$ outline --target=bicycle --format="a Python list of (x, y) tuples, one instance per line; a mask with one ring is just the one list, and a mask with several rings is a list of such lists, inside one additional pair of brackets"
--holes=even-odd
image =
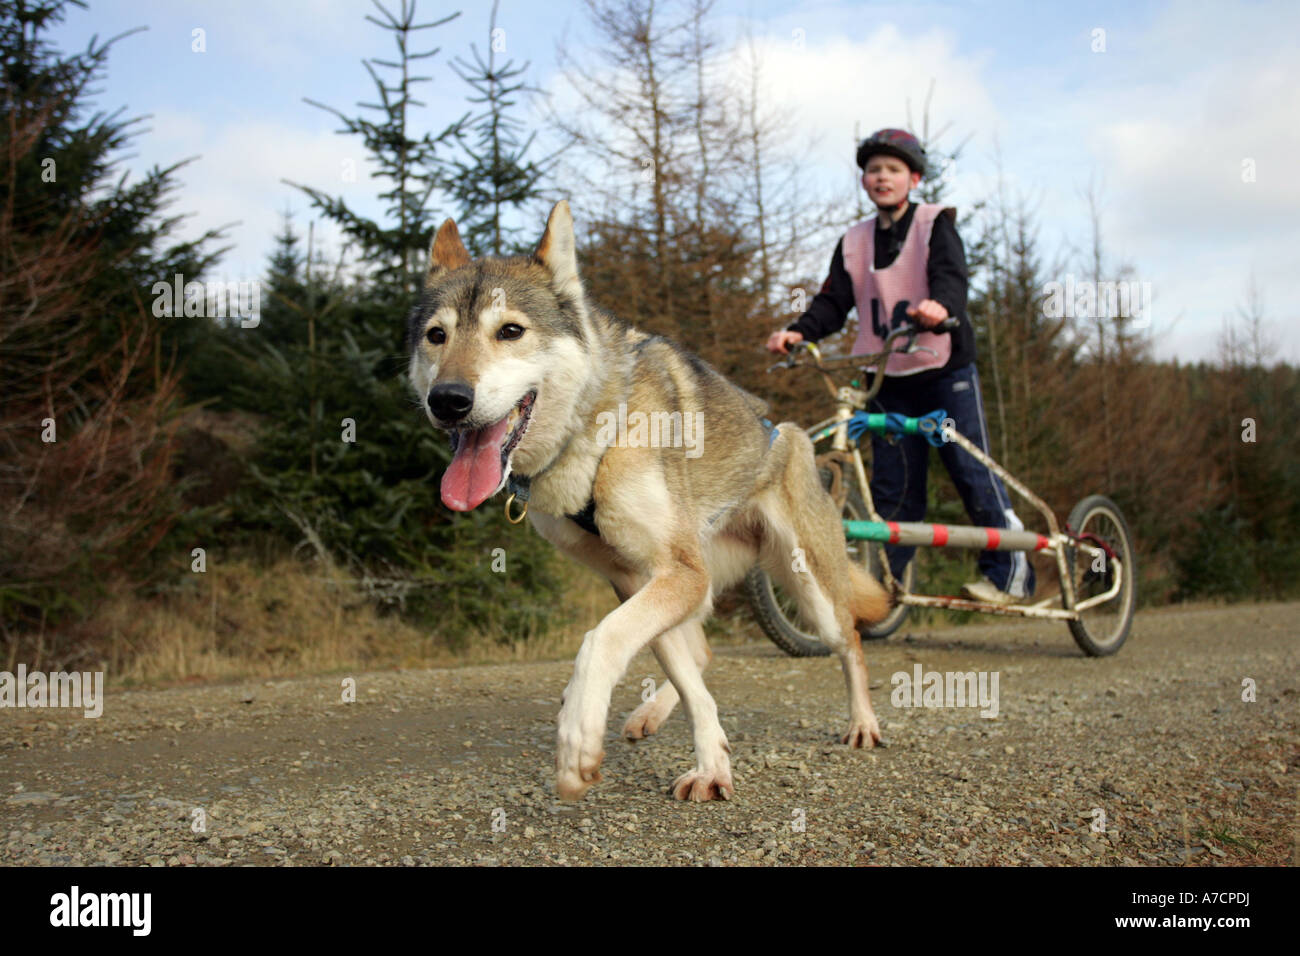
[[(889, 614), (874, 626), (858, 628), (864, 639), (884, 639), (901, 627), (912, 606), (939, 607), (1000, 615), (1065, 620), (1077, 645), (1089, 656), (1113, 655), (1127, 639), (1137, 604), (1136, 553), (1129, 528), (1120, 509), (1110, 498), (1097, 494), (1085, 496), (1074, 506), (1062, 531), (1052, 510), (1019, 480), (953, 427), (941, 408), (916, 418), (866, 411), (884, 382), (884, 369), (896, 341), (907, 339), (901, 352), (931, 349), (914, 343), (922, 329), (905, 315), (902, 303), (895, 310), (893, 327), (880, 353), (824, 360), (815, 343), (803, 342), (792, 346), (789, 357), (766, 370), (805, 367), (819, 372), (836, 403), (835, 414), (805, 430), (815, 445), (830, 443), (816, 458), (824, 485), (841, 509), (849, 557), (883, 583), (895, 603)], [(935, 447), (954, 441), (985, 465), (1044, 516), (1049, 533), (986, 527), (887, 521), (876, 512), (858, 440), (868, 432), (890, 436), (921, 435)], [(960, 597), (915, 593), (914, 561), (908, 564), (902, 582), (896, 579), (884, 554), (883, 544), (1047, 552), (1054, 556), (1060, 581), (1060, 609), (1047, 606), (1057, 598), (1053, 594), (1033, 604), (992, 604)], [(830, 651), (814, 634), (797, 625), (797, 602), (783, 594), (761, 567), (755, 567), (745, 578), (751, 606), (764, 633), (790, 656), (824, 656)], [(873, 378), (864, 390), (856, 379), (839, 385), (831, 373), (846, 369)], [(951, 317), (930, 331), (949, 332), (958, 327)], [(811, 363), (798, 361), (800, 355), (811, 356)]]

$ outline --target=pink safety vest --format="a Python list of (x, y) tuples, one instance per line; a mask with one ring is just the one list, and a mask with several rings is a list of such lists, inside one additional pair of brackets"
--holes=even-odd
[[(906, 300), (911, 308), (930, 296), (926, 274), (930, 239), (934, 222), (942, 212), (955, 219), (956, 209), (938, 204), (918, 204), (906, 237), (894, 262), (880, 271), (874, 268), (874, 238), (876, 221), (874, 217), (858, 223), (848, 230), (843, 239), (843, 258), (845, 267), (852, 280), (859, 325), (852, 355), (877, 353), (884, 349), (884, 337), (877, 333), (876, 325), (888, 332), (895, 303)], [(889, 376), (904, 376), (945, 366), (951, 354), (951, 335), (923, 332), (916, 337), (916, 345), (930, 347), (937, 355), (919, 351), (909, 355), (894, 355), (889, 359), (885, 372)]]

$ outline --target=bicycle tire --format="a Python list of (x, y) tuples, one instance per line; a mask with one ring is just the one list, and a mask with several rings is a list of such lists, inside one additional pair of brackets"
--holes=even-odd
[[(1136, 551), (1128, 525), (1117, 505), (1104, 495), (1090, 495), (1081, 500), (1070, 513), (1068, 525), (1076, 534), (1095, 533), (1103, 538), (1120, 559), (1123, 575), (1120, 593), (1110, 601), (1081, 613), (1080, 619), (1067, 622), (1077, 644), (1088, 656), (1107, 656), (1115, 653), (1127, 639), (1136, 609), (1137, 595), (1137, 574)], [(1078, 567), (1078, 549), (1070, 548), (1067, 553), (1067, 564), (1072, 578), (1076, 583), (1076, 600), (1081, 600), (1088, 586), (1102, 593), (1110, 587), (1105, 568), (1099, 574), (1090, 567)]]

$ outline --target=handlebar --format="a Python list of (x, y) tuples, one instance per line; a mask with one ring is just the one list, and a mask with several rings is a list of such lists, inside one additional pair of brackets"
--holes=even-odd
[[(951, 333), (960, 327), (960, 321), (952, 315), (932, 328), (924, 328), (906, 313), (907, 302), (898, 302), (894, 310), (894, 319), (898, 324), (887, 334), (882, 351), (874, 354), (850, 356), (823, 360), (817, 346), (811, 342), (794, 343), (789, 348), (789, 358), (768, 367), (768, 374), (779, 368), (794, 368), (803, 363), (796, 361), (802, 349), (813, 356), (814, 366), (823, 377), (833, 397), (838, 397), (837, 389), (828, 372), (848, 367), (869, 371), (868, 366), (875, 366), (870, 385), (866, 392), (866, 402), (870, 402), (878, 393), (883, 384), (885, 366), (893, 353), (906, 354), (923, 350), (935, 354), (933, 349), (915, 345), (916, 336), (924, 332), (943, 334)], [(902, 337), (907, 340), (902, 349), (894, 349), (894, 343)]]

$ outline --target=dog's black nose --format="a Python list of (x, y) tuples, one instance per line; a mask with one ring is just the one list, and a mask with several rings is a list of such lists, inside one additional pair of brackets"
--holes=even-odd
[(435, 386), (430, 391), (427, 397), (427, 404), (433, 415), (442, 422), (451, 423), (459, 421), (468, 414), (473, 405), (474, 397), (473, 389), (463, 383), (449, 383)]

